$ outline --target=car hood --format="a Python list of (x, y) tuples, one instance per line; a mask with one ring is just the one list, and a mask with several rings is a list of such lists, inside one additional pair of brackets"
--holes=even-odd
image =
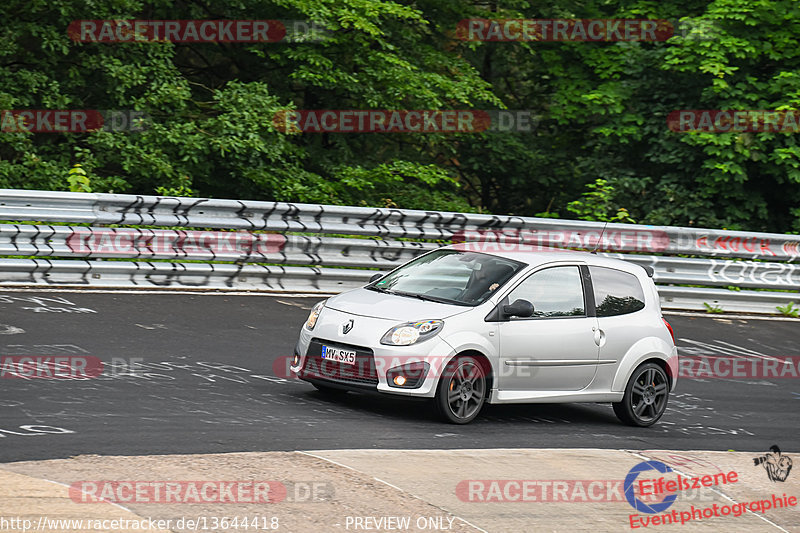
[(412, 321), (428, 319), (443, 319), (475, 308), (471, 307), (440, 303), (420, 300), (412, 297), (400, 296), (360, 288), (334, 296), (327, 300), (326, 307), (342, 312), (361, 316), (406, 321)]

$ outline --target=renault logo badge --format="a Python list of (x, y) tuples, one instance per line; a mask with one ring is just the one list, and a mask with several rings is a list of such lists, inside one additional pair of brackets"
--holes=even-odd
[(354, 325), (354, 321), (355, 320), (351, 319), (343, 324), (342, 325), (342, 334), (345, 335), (351, 331)]

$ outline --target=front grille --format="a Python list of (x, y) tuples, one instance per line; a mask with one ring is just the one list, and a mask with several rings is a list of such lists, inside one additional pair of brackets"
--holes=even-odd
[[(373, 351), (368, 348), (323, 340), (315, 338), (310, 342), (303, 368), (299, 377), (306, 379), (333, 381), (331, 382), (376, 386), (378, 381)], [(339, 348), (356, 351), (355, 364), (351, 365), (321, 358), (323, 344), (328, 347)]]

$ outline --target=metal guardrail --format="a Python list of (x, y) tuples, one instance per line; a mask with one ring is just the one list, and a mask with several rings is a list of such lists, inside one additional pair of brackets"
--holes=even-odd
[(361, 239), (266, 233), (177, 230), (12, 224), (0, 224), (0, 256), (29, 256), (83, 258), (120, 258), (156, 260), (220, 261), (246, 263), (266, 263), (383, 268), (392, 268), (440, 245), (433, 243), (372, 239)]
[[(105, 194), (94, 194), (0, 189), (0, 220), (86, 223), (94, 225), (127, 225), (196, 228), (215, 228), (374, 236), (386, 238), (450, 239), (457, 234), (472, 231), (507, 231), (520, 230), (539, 234), (541, 244), (568, 244), (558, 240), (566, 235), (585, 241), (598, 238), (605, 224), (594, 222), (509, 216), (288, 203)], [(679, 254), (791, 261), (800, 257), (800, 236), (693, 228), (620, 224), (607, 224), (604, 239), (615, 244), (614, 251), (627, 252), (641, 251), (647, 244), (635, 241), (644, 234), (652, 239), (649, 249), (673, 255)], [(621, 242), (621, 235), (629, 238)]]
[[(653, 267), (665, 309), (704, 309), (704, 301), (728, 311), (772, 313), (777, 305), (800, 300), (796, 292), (800, 286), (800, 236), (688, 228), (648, 226), (506, 216), (285, 203), (104, 194), (90, 194), (0, 189), (0, 220), (37, 224), (0, 223), (0, 281), (0, 285), (196, 288), (332, 293), (361, 285), (378, 269), (391, 269), (421, 253), (450, 242), (481, 241), (486, 249), (551, 247), (592, 249), (598, 246), (607, 255)], [(771, 289), (779, 292), (715, 290), (729, 285), (742, 289)], [(86, 226), (51, 225), (43, 223), (90, 224)], [(38, 257), (34, 259), (13, 259), (8, 256)], [(704, 287), (677, 287), (669, 285), (700, 285)], [(679, 254), (704, 257), (674, 257)]]
[(0, 264), (0, 286), (41, 286), (86, 288), (171, 289), (251, 290), (314, 293), (336, 293), (365, 284), (374, 272), (362, 270), (306, 267), (292, 267), (253, 265), (124, 261), (53, 260), (39, 259), (1, 259)]
[[(124, 258), (142, 260), (177, 260), (331, 266), (361, 268), (392, 268), (441, 245), (437, 243), (274, 234), (265, 233), (201, 232), (128, 228), (94, 228), (75, 226), (4, 224), (0, 226), (0, 256), (21, 256), (83, 258)], [(696, 284), (780, 290), (800, 286), (800, 264), (668, 257), (662, 256), (600, 253), (653, 267), (656, 281), (663, 284)]]

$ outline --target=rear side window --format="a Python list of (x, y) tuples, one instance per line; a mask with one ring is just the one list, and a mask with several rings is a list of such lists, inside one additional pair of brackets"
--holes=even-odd
[(589, 266), (596, 305), (596, 313), (598, 317), (606, 317), (622, 315), (639, 311), (645, 307), (643, 290), (637, 277), (633, 274), (610, 268)]

